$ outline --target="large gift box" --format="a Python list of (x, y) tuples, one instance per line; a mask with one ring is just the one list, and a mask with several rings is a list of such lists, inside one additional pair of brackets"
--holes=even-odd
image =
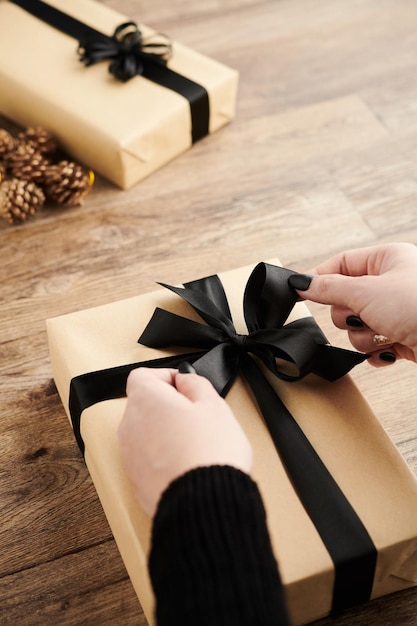
[(49, 344), (55, 381), (122, 556), (149, 623), (153, 623), (153, 598), (147, 572), (150, 521), (137, 503), (121, 463), (116, 432), (125, 407), (124, 390), (128, 372), (140, 363), (154, 367), (177, 366), (183, 360), (191, 361), (198, 372), (209, 377), (233, 409), (254, 447), (254, 475), (264, 500), (272, 542), (285, 587), (289, 610), (294, 624), (301, 625), (358, 603), (417, 584), (417, 481), (346, 371), (364, 359), (364, 355), (330, 346), (305, 306), (288, 285), (289, 271), (272, 261), (193, 281), (180, 288), (167, 286), (151, 293), (47, 320)]
[(54, 134), (68, 153), (123, 188), (127, 188), (183, 152), (199, 139), (228, 123), (234, 116), (238, 76), (236, 71), (158, 33), (143, 24), (135, 25), (129, 18), (93, 0), (48, 0), (47, 4), (38, 0), (0, 0), (0, 55), (3, 60), (0, 70), (0, 113), (21, 125), (41, 125)]

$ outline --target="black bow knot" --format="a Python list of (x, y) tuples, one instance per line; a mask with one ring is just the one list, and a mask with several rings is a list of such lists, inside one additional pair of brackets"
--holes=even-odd
[(236, 333), (232, 335), (231, 339), (234, 345), (243, 350), (245, 350), (247, 346), (247, 343), (248, 335), (247, 335)]
[(163, 35), (157, 34), (144, 38), (140, 30), (134, 22), (126, 22), (115, 29), (113, 36), (109, 37), (98, 32), (90, 33), (80, 40), (78, 51), (81, 60), (87, 67), (105, 60), (110, 60), (109, 72), (120, 81), (125, 82), (136, 75), (144, 73), (146, 64), (150, 62), (165, 65), (171, 55), (172, 47), (168, 38)]

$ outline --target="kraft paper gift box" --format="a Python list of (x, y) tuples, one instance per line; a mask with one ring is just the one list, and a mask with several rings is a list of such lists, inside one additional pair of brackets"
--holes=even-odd
[[(247, 379), (238, 374), (225, 398), (233, 409), (254, 447), (254, 476), (263, 495), (273, 547), (284, 583), (290, 614), (295, 625), (304, 624), (329, 614), (336, 605), (375, 598), (417, 584), (417, 480), (347, 373), (331, 383), (313, 371), (298, 382), (288, 382), (268, 373), (264, 366), (262, 379), (270, 389), (260, 393), (257, 401)], [(85, 459), (119, 549), (149, 623), (153, 623), (153, 597), (147, 573), (150, 522), (135, 500), (132, 488), (123, 470), (115, 435), (125, 407), (124, 382), (128, 372), (136, 363), (149, 361), (160, 365), (173, 354), (172, 361), (177, 364), (196, 348), (175, 347), (167, 349), (148, 347), (137, 342), (156, 344), (148, 325), (162, 315), (156, 336), (161, 330), (163, 336), (171, 323), (171, 312), (205, 326), (211, 321), (212, 309), (208, 315), (166, 289), (55, 318), (46, 321), (54, 378), (67, 414), (70, 416), (70, 404), (74, 428), (85, 452)], [(273, 316), (282, 296), (259, 285), (259, 277), (283, 270), (285, 289), (291, 291), (285, 279), (289, 270), (279, 268), (279, 261), (218, 274), (226, 294), (237, 333), (233, 348), (239, 350), (247, 331), (243, 317), (243, 295), (249, 277), (256, 275), (254, 295), (244, 296), (245, 306), (261, 329), (265, 318), (270, 326), (265, 299), (273, 299)], [(289, 412), (289, 423), (307, 437), (307, 456), (300, 449), (291, 451), (289, 461), (284, 450), (278, 454), (264, 416), (279, 396)], [(333, 480), (358, 520), (345, 533), (332, 503), (326, 513), (327, 490)], [(283, 327), (283, 347), (294, 327), (307, 347), (309, 340), (298, 328), (298, 324), (315, 324), (304, 303), (296, 303)], [(366, 540), (360, 550), (366, 551), (357, 558), (349, 553), (336, 558), (347, 559), (347, 564), (337, 566), (326, 541), (328, 521), (337, 551), (344, 543)], [(320, 457), (329, 476), (309, 485), (311, 450)], [(330, 369), (339, 367), (331, 363), (334, 354), (349, 359), (357, 353), (326, 346), (326, 340), (321, 340), (319, 352), (322, 350), (330, 357)], [(96, 386), (92, 398), (85, 400), (83, 387), (74, 401), (74, 382), (92, 379)], [(297, 471), (307, 472), (307, 487), (302, 485), (297, 493)], [(285, 444), (291, 438), (291, 430), (279, 433)], [(285, 375), (286, 358), (277, 360)], [(245, 357), (259, 373), (259, 369), (250, 357)], [(359, 579), (363, 589), (353, 589)], [(176, 332), (188, 336), (188, 328)], [(316, 516), (325, 515), (317, 525)], [(199, 372), (205, 368), (194, 363)], [(277, 416), (285, 422), (285, 414)]]
[[(3, 61), (0, 70), (0, 113), (23, 126), (40, 125), (52, 132), (69, 154), (124, 189), (129, 187), (189, 148), (195, 140), (224, 126), (234, 117), (238, 77), (236, 71), (177, 42), (171, 42), (172, 52), (167, 64), (168, 72), (161, 65), (144, 62), (144, 75), (152, 75), (152, 80), (138, 74), (124, 83), (109, 74), (109, 60), (86, 68), (79, 60), (77, 39), (62, 32), (31, 13), (44, 5), (37, 0), (0, 0), (0, 54)], [(48, 5), (111, 38), (117, 27), (129, 21), (127, 17), (93, 0), (49, 0)], [(138, 24), (144, 39), (156, 33), (147, 26)]]

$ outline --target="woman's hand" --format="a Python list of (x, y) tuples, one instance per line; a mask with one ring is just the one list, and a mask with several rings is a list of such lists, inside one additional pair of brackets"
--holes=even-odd
[(137, 499), (147, 513), (153, 516), (162, 493), (174, 479), (194, 468), (212, 465), (230, 465), (249, 474), (252, 466), (252, 447), (228, 405), (217, 393), (208, 380), (196, 374), (180, 374), (177, 370), (140, 368), (130, 372), (127, 383), (127, 405), (118, 433), (124, 467), (133, 484)]
[(417, 249), (414, 245), (406, 243), (395, 243), (347, 251), (333, 257), (311, 270), (308, 275), (289, 279), (290, 283), (303, 299), (330, 305), (333, 322), (337, 327), (348, 331), (350, 341), (357, 350), (371, 354), (369, 362), (376, 366), (382, 365), (392, 362), (397, 358), (403, 358), (417, 362)]

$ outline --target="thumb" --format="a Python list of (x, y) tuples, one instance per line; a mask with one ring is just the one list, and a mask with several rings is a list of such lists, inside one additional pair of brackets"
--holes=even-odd
[(344, 306), (348, 307), (354, 298), (355, 286), (360, 278), (347, 276), (339, 274), (306, 275), (302, 274), (294, 274), (288, 279), (291, 286), (299, 293), (300, 297), (319, 303), (329, 305)]
[(186, 397), (192, 402), (204, 401), (208, 401), (219, 398), (218, 394), (209, 380), (204, 377), (197, 374), (189, 373), (177, 373), (175, 379), (175, 385), (178, 391)]

